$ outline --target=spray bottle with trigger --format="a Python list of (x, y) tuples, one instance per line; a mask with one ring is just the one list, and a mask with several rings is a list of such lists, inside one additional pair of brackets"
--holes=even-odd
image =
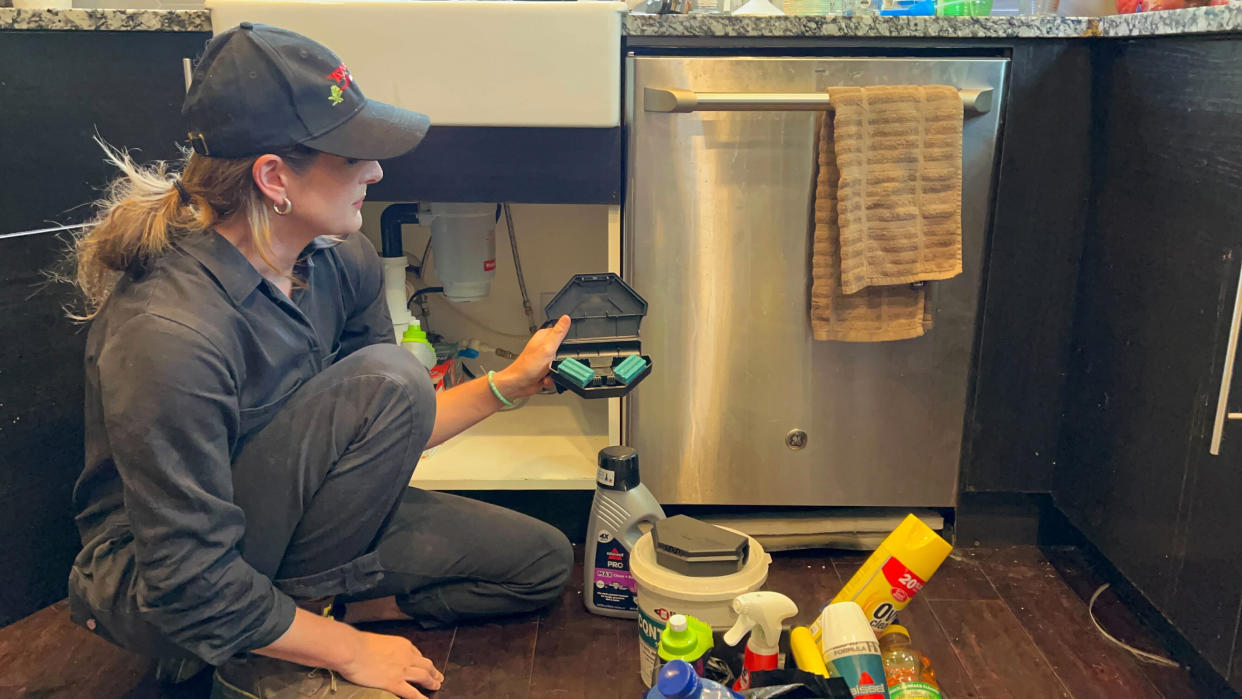
[(733, 647), (749, 630), (750, 636), (745, 649), (743, 670), (732, 688), (737, 691), (744, 691), (750, 688), (750, 673), (754, 671), (773, 670), (778, 668), (779, 642), (783, 620), (796, 615), (798, 611), (794, 602), (783, 594), (770, 591), (760, 591), (739, 595), (732, 603), (733, 610), (738, 614), (738, 621), (724, 634), (723, 641)]

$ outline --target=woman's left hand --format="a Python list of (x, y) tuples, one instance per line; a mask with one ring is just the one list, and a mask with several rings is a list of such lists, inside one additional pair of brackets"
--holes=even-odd
[(530, 397), (545, 388), (553, 388), (554, 384), (549, 374), (551, 363), (555, 360), (557, 351), (569, 331), (571, 322), (569, 316), (561, 316), (554, 326), (536, 331), (518, 357), (506, 368), (496, 373), (494, 379), (498, 389), (510, 402)]

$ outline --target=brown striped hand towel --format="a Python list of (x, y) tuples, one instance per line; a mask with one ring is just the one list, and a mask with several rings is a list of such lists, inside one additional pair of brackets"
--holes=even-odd
[(956, 89), (948, 86), (885, 86), (862, 88), (830, 88), (833, 111), (822, 119), (819, 130), (812, 274), (811, 319), (814, 339), (860, 342), (899, 340), (921, 336), (931, 324), (924, 286), (911, 287), (910, 283), (946, 279), (961, 273), (961, 102)]

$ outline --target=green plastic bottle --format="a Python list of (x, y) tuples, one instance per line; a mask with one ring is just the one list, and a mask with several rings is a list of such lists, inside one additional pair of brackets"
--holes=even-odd
[(937, 16), (987, 17), (991, 15), (993, 4), (992, 0), (937, 0), (936, 12)]
[(422, 329), (418, 319), (412, 319), (411, 323), (404, 333), (401, 342), (402, 347), (413, 353), (428, 370), (434, 368), (436, 361), (436, 355), (434, 347), (429, 343), (426, 332)]
[(703, 676), (706, 668), (706, 661), (713, 646), (711, 627), (696, 618), (682, 614), (675, 614), (670, 617), (668, 625), (661, 631), (658, 653), (661, 662), (654, 668), (653, 683), (658, 679), (662, 666), (674, 660), (682, 660), (690, 664), (699, 676)]

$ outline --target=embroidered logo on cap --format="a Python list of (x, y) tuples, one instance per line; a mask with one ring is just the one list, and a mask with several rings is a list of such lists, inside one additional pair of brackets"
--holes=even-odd
[(352, 76), (345, 64), (341, 63), (334, 71), (327, 76), (333, 83), (330, 88), (330, 93), (329, 100), (333, 106), (337, 106), (344, 101), (343, 92), (350, 87), (352, 80)]

